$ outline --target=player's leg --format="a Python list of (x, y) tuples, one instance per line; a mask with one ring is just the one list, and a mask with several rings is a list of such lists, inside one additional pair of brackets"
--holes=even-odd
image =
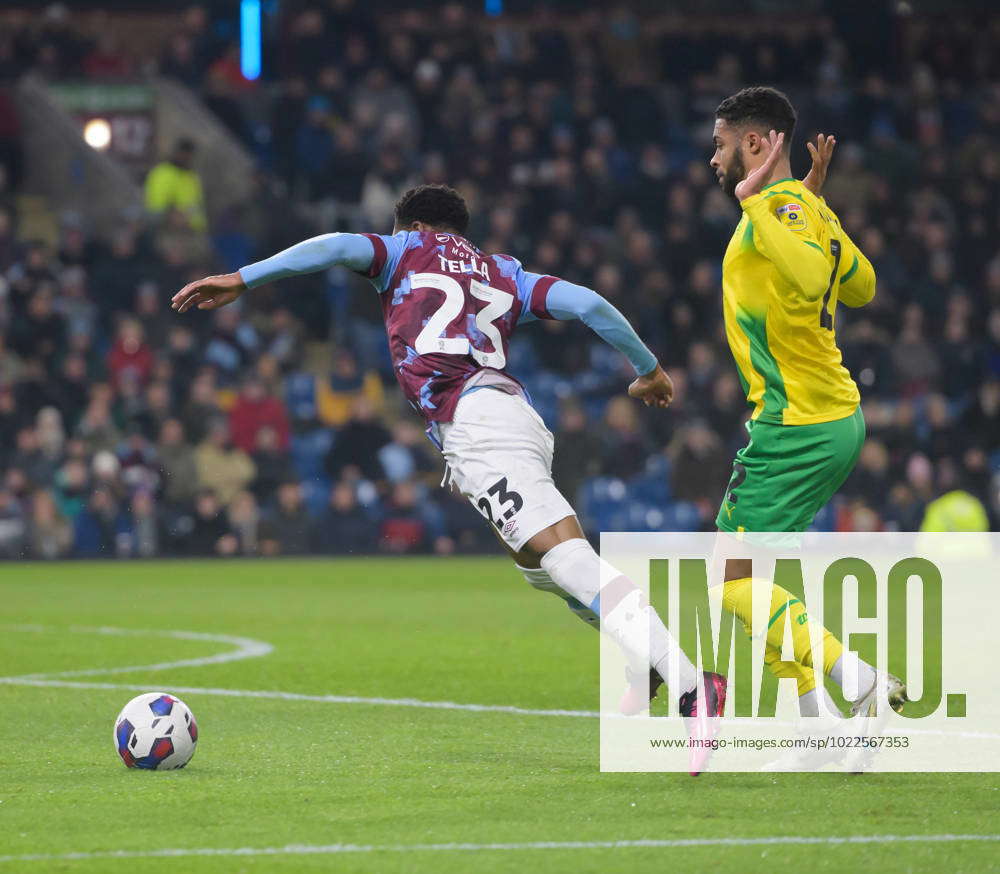
[[(634, 675), (643, 678), (638, 710), (648, 705), (650, 672), (657, 674), (679, 698), (679, 708), (692, 740), (690, 772), (700, 773), (710, 753), (726, 697), (726, 678), (706, 672), (701, 679), (642, 592), (630, 580), (598, 556), (584, 536), (572, 508), (551, 480), (553, 437), (537, 414), (522, 398), (490, 389), (467, 394), (458, 403), (452, 422), (442, 428), (442, 449), (455, 483), (499, 533), (522, 569), (543, 569), (557, 588), (599, 616), (600, 628), (618, 643)], [(533, 582), (546, 582), (537, 576)]]
[(631, 580), (600, 557), (586, 540), (575, 516), (571, 516), (543, 529), (529, 539), (519, 553), (519, 562), (539, 562), (558, 586), (591, 608), (600, 618), (600, 629), (611, 636), (623, 651), (633, 676), (641, 680), (640, 684), (632, 683), (622, 702), (622, 711), (633, 714), (646, 707), (657, 689), (646, 677), (658, 676), (678, 697), (680, 715), (684, 717), (690, 740), (690, 774), (697, 775), (703, 771), (713, 748), (726, 698), (727, 680), (719, 674), (704, 672), (700, 679), (694, 666), (683, 652), (641, 590)]
[[(550, 593), (562, 599), (572, 613), (589, 627), (599, 631), (600, 621), (596, 613), (587, 606), (557, 586), (548, 573), (541, 565), (538, 558), (528, 554), (522, 555), (511, 549), (498, 534), (499, 541), (511, 557), (515, 565), (529, 585), (539, 591)], [(583, 537), (582, 528), (579, 536)]]
[[(716, 520), (721, 533), (741, 535), (747, 532), (804, 532), (822, 507), (843, 482), (854, 466), (864, 438), (864, 423), (859, 409), (854, 415), (835, 422), (803, 426), (750, 425), (750, 442), (737, 454), (733, 476)], [(877, 674), (872, 666), (859, 660), (856, 677), (844, 677), (843, 644), (825, 628), (821, 628), (822, 656), (815, 659), (805, 607), (780, 586), (772, 586), (766, 646), (780, 648), (787, 624), (791, 627), (795, 661), (805, 668), (816, 668), (831, 676), (842, 688), (853, 687), (856, 704), (875, 691)], [(750, 560), (729, 559), (725, 564), (724, 604), (750, 629), (753, 585)], [(901, 706), (904, 691), (901, 687), (890, 692), (890, 704)], [(782, 666), (779, 658), (771, 663), (774, 669)]]
[[(696, 684), (695, 670), (649, 604), (643, 602), (640, 589), (601, 559), (585, 538), (572, 508), (550, 478), (554, 439), (536, 412), (521, 397), (494, 390), (481, 390), (461, 397), (452, 422), (442, 428), (442, 448), (454, 482), (498, 533), (533, 586), (573, 599), (600, 619), (600, 626), (619, 643), (633, 669), (647, 675), (654, 666), (677, 695), (693, 690)], [(544, 571), (548, 579), (533, 571)]]
[(651, 670), (679, 696), (695, 689), (697, 678), (696, 671), (641, 590), (627, 577), (600, 557), (586, 539), (575, 515), (570, 515), (535, 533), (517, 553), (517, 563), (521, 566), (538, 563), (558, 588), (599, 617), (600, 628), (613, 638), (625, 654), (632, 675), (641, 680), (637, 687), (642, 697), (625, 709), (636, 711), (647, 705), (649, 700), (648, 676)]

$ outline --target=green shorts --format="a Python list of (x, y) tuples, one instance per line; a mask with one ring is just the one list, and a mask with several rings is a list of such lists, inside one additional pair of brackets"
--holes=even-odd
[(838, 420), (810, 425), (779, 425), (749, 421), (746, 426), (750, 436), (749, 443), (737, 453), (732, 476), (716, 520), (718, 529), (730, 532), (803, 532), (809, 527), (818, 511), (828, 502), (854, 468), (865, 438), (865, 422), (859, 405), (854, 414)]

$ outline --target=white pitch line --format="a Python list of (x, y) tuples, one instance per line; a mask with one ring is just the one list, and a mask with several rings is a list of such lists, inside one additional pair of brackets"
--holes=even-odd
[(112, 627), (93, 627), (71, 626), (67, 630), (37, 625), (1, 626), (0, 631), (7, 631), (37, 633), (59, 631), (78, 633), (120, 636), (158, 636), (184, 640), (194, 640), (221, 643), (235, 646), (234, 650), (208, 656), (150, 664), (108, 668), (86, 669), (25, 675), (21, 677), (3, 678), (8, 681), (19, 679), (37, 679), (97, 675), (108, 675), (146, 671), (161, 671), (177, 668), (206, 666), (265, 656), (273, 652), (274, 647), (269, 643), (248, 638), (227, 635), (176, 630), (159, 630), (127, 629)]
[[(182, 667), (198, 667), (263, 656), (274, 650), (271, 644), (253, 639), (226, 635), (172, 630), (143, 630), (106, 627), (72, 627), (65, 629), (35, 625), (0, 626), (0, 631), (43, 632), (68, 630), (72, 632), (138, 636), (159, 635), (173, 638), (221, 642), (237, 646), (235, 650), (211, 656), (140, 666), (106, 668), (0, 677), (0, 685), (103, 690), (149, 691), (149, 684), (72, 681), (55, 678), (78, 676), (109, 675), (147, 670), (158, 671)], [(177, 694), (197, 694), (236, 698), (400, 707), (552, 717), (600, 718), (600, 711), (584, 710), (527, 708), (510, 705), (493, 705), (417, 699), (298, 693), (273, 690), (246, 690), (209, 687), (181, 686), (170, 684), (170, 690)], [(906, 734), (943, 736), (995, 740), (1000, 739), (1000, 734), (991, 733), (917, 729), (908, 729)], [(604, 718), (627, 718), (609, 712)], [(680, 717), (657, 717), (665, 721), (676, 721)], [(790, 723), (772, 723), (786, 728)]]
[(663, 849), (701, 847), (746, 847), (792, 845), (822, 845), (826, 846), (919, 843), (1000, 842), (1000, 835), (978, 834), (938, 834), (934, 835), (870, 835), (811, 837), (782, 836), (751, 838), (709, 838), (596, 841), (489, 843), (465, 843), (370, 845), (346, 844), (314, 845), (288, 845), (281, 847), (201, 848), (172, 848), (144, 851), (125, 850), (55, 854), (31, 854), (0, 856), (0, 863), (69, 861), (105, 859), (136, 859), (159, 858), (325, 855), (356, 853), (472, 852), (505, 851), (623, 849), (642, 848)]
[[(488, 705), (442, 701), (432, 701), (410, 698), (396, 698), (309, 694), (268, 690), (249, 690), (178, 686), (171, 684), (170, 691), (179, 694), (201, 694), (226, 697), (343, 704), (360, 704), (477, 712), (492, 712), (534, 716), (555, 716), (597, 718), (600, 714), (596, 711), (549, 709), (535, 709), (506, 705)], [(0, 677), (0, 684), (24, 686), (106, 690), (148, 690), (148, 684), (125, 684), (53, 680), (31, 677)]]

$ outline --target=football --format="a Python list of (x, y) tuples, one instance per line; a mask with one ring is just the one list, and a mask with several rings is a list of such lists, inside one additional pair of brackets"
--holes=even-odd
[(126, 704), (115, 721), (114, 741), (117, 752), (127, 767), (151, 770), (171, 770), (185, 767), (194, 754), (198, 738), (197, 723), (189, 707), (177, 697), (163, 692), (151, 692), (137, 696)]

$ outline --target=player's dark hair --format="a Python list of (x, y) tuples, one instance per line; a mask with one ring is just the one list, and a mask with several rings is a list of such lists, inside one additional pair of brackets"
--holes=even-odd
[(468, 207), (463, 197), (454, 189), (444, 184), (423, 184), (410, 189), (403, 194), (395, 205), (394, 214), (397, 227), (406, 228), (414, 222), (421, 222), (444, 231), (462, 234), (466, 232), (470, 219)]
[(762, 128), (765, 133), (771, 130), (785, 134), (785, 149), (790, 145), (797, 119), (795, 110), (788, 98), (783, 92), (769, 86), (755, 86), (745, 88), (723, 100), (716, 110), (716, 116), (730, 124), (740, 126), (749, 125)]

